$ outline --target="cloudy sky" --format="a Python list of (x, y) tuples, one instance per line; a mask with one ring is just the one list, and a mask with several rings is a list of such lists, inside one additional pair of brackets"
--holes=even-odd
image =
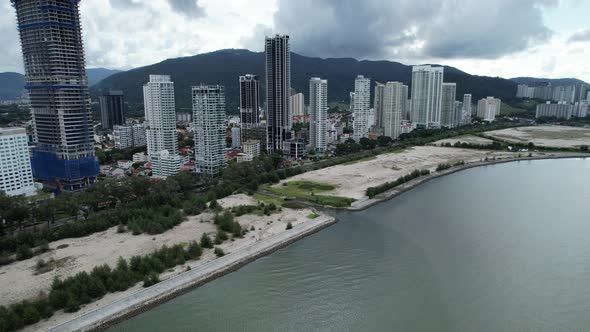
[[(290, 34), (293, 51), (304, 55), (322, 57), (352, 57), (360, 59), (391, 60), (408, 64), (437, 63), (451, 65), (473, 74), (507, 77), (519, 76), (556, 77), (576, 77), (590, 82), (590, 67), (588, 60), (590, 53), (590, 1), (584, 0), (363, 0), (81, 0), (82, 23), (88, 66), (124, 69), (150, 64), (169, 58), (193, 55), (225, 48), (245, 48), (258, 51), (262, 50), (264, 36), (276, 33)], [(7, 0), (0, 3), (0, 44), (4, 48), (0, 55), (0, 71), (23, 71), (14, 12)]]

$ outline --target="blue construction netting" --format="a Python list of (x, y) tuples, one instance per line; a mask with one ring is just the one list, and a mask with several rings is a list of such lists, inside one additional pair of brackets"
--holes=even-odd
[(34, 177), (43, 181), (52, 183), (58, 180), (62, 180), (74, 181), (78, 179), (89, 178), (93, 178), (97, 176), (99, 172), (99, 164), (96, 157), (90, 157), (74, 160), (66, 160), (58, 158), (54, 153), (33, 149), (32, 153), (31, 162)]

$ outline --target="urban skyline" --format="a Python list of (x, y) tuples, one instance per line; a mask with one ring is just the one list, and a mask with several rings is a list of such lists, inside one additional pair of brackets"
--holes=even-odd
[[(359, 55), (433, 56), (482, 58), (506, 56), (546, 41), (552, 34), (541, 17), (554, 0), (497, 1), (484, 7), (474, 0), (364, 1), (309, 0), (243, 3), (243, 13), (210, 13), (211, 8), (232, 8), (236, 0), (214, 6), (203, 0), (101, 0), (102, 7), (94, 0), (11, 0), (26, 71), (23, 84), (18, 74), (0, 75), (0, 97), (5, 98), (4, 77), (28, 90), (0, 100), (0, 331), (181, 330), (191, 326), (204, 330), (370, 330), (488, 330), (500, 325), (506, 330), (585, 330), (590, 310), (564, 310), (563, 304), (590, 303), (590, 294), (584, 292), (586, 272), (580, 265), (587, 258), (587, 201), (590, 191), (586, 181), (590, 152), (590, 85), (578, 80), (505, 79), (471, 75), (443, 65), (406, 66), (397, 63), (304, 57), (290, 51), (301, 48), (313, 54)], [(202, 56), (181, 58), (88, 81), (79, 7), (91, 7), (97, 19), (114, 8), (129, 15), (120, 27), (115, 13), (104, 31), (125, 31), (140, 23), (145, 27), (133, 37), (139, 49), (150, 48), (156, 57), (184, 44), (183, 30), (212, 31), (207, 38), (216, 42), (238, 22), (242, 30), (230, 36), (243, 38), (253, 21), (258, 24), (249, 41), (265, 53), (228, 49)], [(118, 34), (108, 35), (113, 45), (94, 45), (95, 28), (90, 23), (88, 48), (95, 59), (98, 48), (107, 57), (120, 48)], [(244, 17), (262, 3), (275, 5), (258, 13)], [(209, 27), (195, 25), (212, 17), (220, 19)], [(577, 31), (572, 43), (583, 42), (586, 32)], [(159, 38), (158, 29), (165, 29), (173, 39)], [(8, 45), (0, 60), (15, 51)], [(194, 37), (192, 45), (207, 44)], [(267, 255), (259, 263), (241, 267)], [(131, 58), (125, 51), (119, 60)]]
[[(262, 0), (255, 5), (239, 0), (232, 0), (222, 4), (200, 1), (193, 7), (183, 10), (181, 6), (172, 5), (173, 0), (156, 0), (148, 2), (135, 2), (135, 6), (112, 3), (105, 4), (103, 0), (85, 0), (81, 12), (85, 35), (88, 40), (87, 51), (90, 66), (125, 69), (156, 63), (165, 59), (202, 53), (224, 48), (242, 48), (263, 51), (259, 41), (265, 34), (288, 33), (299, 41), (306, 31), (293, 31), (296, 26), (288, 20), (287, 12), (299, 13), (304, 12), (303, 8), (273, 0)], [(478, 75), (509, 77), (524, 76), (557, 78), (578, 76), (585, 81), (590, 81), (590, 76), (586, 68), (581, 69), (575, 64), (583, 61), (584, 53), (579, 51), (587, 44), (583, 33), (587, 27), (584, 13), (590, 11), (590, 4), (582, 1), (567, 1), (555, 2), (533, 1), (524, 3), (515, 10), (506, 9), (512, 3), (505, 1), (494, 3), (493, 16), (486, 19), (496, 22), (502, 22), (512, 29), (495, 31), (490, 27), (480, 27), (475, 31), (460, 31), (456, 34), (454, 28), (445, 33), (455, 37), (458, 44), (471, 40), (471, 33), (485, 35), (488, 45), (500, 44), (500, 53), (488, 47), (473, 55), (458, 46), (454, 51), (460, 54), (443, 54), (434, 57), (424, 53), (422, 47), (410, 54), (393, 54), (388, 51), (366, 56), (352, 51), (344, 52), (343, 57), (378, 60), (385, 59), (409, 64), (432, 63), (444, 63)], [(444, 2), (429, 3), (430, 9), (417, 22), (419, 32), (416, 37), (423, 37), (427, 44), (434, 39), (434, 34), (426, 34), (430, 29), (427, 24), (441, 18), (441, 23), (484, 16), (470, 1), (463, 12), (456, 12), (442, 6)], [(315, 31), (323, 41), (330, 34), (337, 35), (336, 45), (363, 45), (370, 50), (375, 50), (378, 40), (363, 41), (369, 32), (369, 28), (362, 19), (347, 22), (359, 30), (360, 34), (347, 34), (348, 30), (342, 28), (344, 21), (335, 20), (333, 29), (320, 29), (321, 23), (315, 23)], [(18, 48), (18, 34), (14, 30), (15, 20), (9, 2), (0, 4), (0, 27), (7, 49)], [(399, 32), (409, 27), (410, 18), (414, 16), (411, 5), (400, 6), (396, 9), (378, 10), (380, 2), (374, 1), (368, 9), (376, 17), (396, 17), (399, 22)], [(0, 71), (12, 71), (23, 72), (18, 52), (10, 51), (0, 55)], [(311, 43), (293, 44), (294, 52), (312, 56), (335, 57), (324, 49), (314, 49)], [(153, 18), (162, 23), (145, 27), (138, 22), (128, 23), (129, 16), (148, 17), (155, 9), (162, 15)], [(188, 28), (175, 28), (174, 37), (158, 27), (170, 20), (180, 22)], [(146, 48), (133, 41), (153, 37), (153, 42), (169, 47)], [(335, 4), (329, 3), (317, 9), (321, 15), (332, 8)], [(239, 14), (240, 19), (228, 20), (229, 13)], [(516, 19), (499, 14), (507, 12), (520, 16)], [(515, 24), (520, 20), (525, 21), (530, 20), (531, 24), (526, 26)], [(397, 29), (390, 27), (382, 33), (394, 34)], [(452, 48), (452, 41), (445, 39), (440, 42)], [(527, 36), (538, 42), (527, 43)], [(257, 28), (258, 22), (265, 22), (262, 27)], [(223, 25), (224, 29), (212, 28)]]

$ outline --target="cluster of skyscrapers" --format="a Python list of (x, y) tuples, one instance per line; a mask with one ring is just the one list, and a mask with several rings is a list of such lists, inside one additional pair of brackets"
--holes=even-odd
[[(524, 84), (519, 84), (517, 87), (516, 97), (523, 98), (532, 98), (546, 100), (544, 104), (538, 104), (536, 108), (536, 117), (553, 117), (563, 119), (569, 119), (572, 117), (586, 117), (590, 106), (590, 90), (588, 85), (584, 83), (572, 85), (558, 86), (553, 86), (549, 83), (545, 82), (538, 82), (531, 86)], [(556, 103), (551, 103), (552, 100)]]
[[(444, 82), (444, 68), (427, 65), (413, 66), (412, 71), (411, 89), (401, 82), (376, 82), (374, 88), (373, 109), (370, 108), (370, 79), (360, 75), (355, 79), (354, 91), (350, 93), (350, 108), (352, 112), (353, 120), (352, 128), (353, 132), (352, 138), (357, 142), (363, 137), (373, 136), (386, 136), (395, 139), (402, 133), (416, 128), (420, 129), (439, 128), (443, 127), (450, 128), (471, 123), (472, 119), (472, 94), (464, 94), (462, 102), (456, 100), (457, 88), (456, 83)], [(498, 98), (488, 97), (479, 101), (477, 116), (486, 121), (492, 121), (499, 114), (501, 102)]]
[[(66, 190), (84, 189), (94, 182), (99, 172), (98, 162), (93, 150), (93, 130), (78, 7), (78, 1), (60, 0), (11, 0), (16, 10), (33, 122), (35, 144), (30, 161), (31, 174), (37, 179)], [(312, 150), (319, 153), (327, 151), (328, 97), (328, 80), (313, 76), (309, 82), (309, 105), (306, 109), (304, 96), (291, 88), (291, 59), (289, 35), (276, 35), (265, 39), (265, 123), (261, 121), (259, 76), (248, 74), (239, 77), (240, 101), (240, 126), (232, 128), (232, 146), (241, 148), (251, 158), (257, 156), (263, 146), (269, 154), (281, 150), (286, 156), (299, 157), (306, 148), (304, 139), (293, 136), (293, 118), (309, 116), (309, 142)], [(371, 108), (371, 80), (359, 74), (355, 80), (351, 100), (353, 139), (357, 141), (372, 134), (397, 138), (405, 128), (403, 124), (412, 123), (413, 128), (429, 128), (452, 127), (471, 122), (471, 95), (465, 94), (462, 102), (456, 101), (456, 83), (443, 82), (444, 72), (443, 67), (427, 66), (413, 66), (411, 90), (401, 82), (375, 82), (373, 108)], [(113, 132), (116, 148), (122, 149), (146, 145), (154, 177), (165, 177), (179, 173), (183, 163), (179, 153), (176, 125), (177, 118), (174, 83), (169, 75), (151, 75), (143, 87), (145, 122), (141, 124), (126, 123), (124, 95), (122, 91), (109, 91), (100, 96), (101, 118), (102, 128)], [(225, 90), (223, 86), (200, 84), (191, 88), (192, 104), (192, 122), (195, 145), (195, 172), (216, 175), (225, 165), (224, 153), (226, 141)], [(499, 113), (500, 101), (489, 97), (478, 102), (478, 116), (490, 122)], [(11, 148), (22, 141), (21, 132), (10, 131), (2, 132), (1, 148)], [(4, 143), (9, 135), (18, 135), (17, 140)], [(10, 185), (15, 174), (3, 174)]]
[(587, 84), (583, 83), (574, 85), (554, 86), (546, 82), (540, 82), (530, 86), (526, 84), (519, 84), (517, 87), (516, 97), (521, 98), (532, 98), (545, 100), (549, 100), (557, 102), (562, 102), (574, 104), (574, 103), (590, 99), (590, 90)]

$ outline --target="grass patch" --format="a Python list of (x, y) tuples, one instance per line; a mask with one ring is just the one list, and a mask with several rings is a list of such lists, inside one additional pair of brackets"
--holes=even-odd
[(282, 199), (272, 196), (258, 193), (254, 193), (254, 198), (258, 201), (262, 202), (266, 204), (269, 204), (273, 203), (278, 206), (284, 206), (286, 202)]
[(291, 196), (299, 193), (306, 192), (323, 192), (332, 190), (336, 189), (336, 186), (329, 184), (315, 182), (309, 181), (292, 181), (288, 182), (284, 182), (281, 186), (275, 188), (271, 187), (272, 190), (276, 189), (287, 196)]
[(303, 209), (307, 208), (306, 206), (298, 202), (292, 201), (285, 201), (282, 206), (285, 208), (296, 209)]
[(336, 188), (335, 186), (328, 184), (306, 181), (292, 181), (290, 182), (286, 182), (279, 186), (275, 187), (269, 185), (265, 185), (261, 188), (283, 196), (292, 197), (305, 200), (319, 204), (335, 207), (344, 207), (348, 206), (356, 200), (350, 198), (324, 195), (319, 195), (315, 193), (319, 193), (332, 190)]
[(314, 212), (312, 213), (311, 213), (306, 217), (309, 219), (314, 219), (320, 216), (320, 215)]

